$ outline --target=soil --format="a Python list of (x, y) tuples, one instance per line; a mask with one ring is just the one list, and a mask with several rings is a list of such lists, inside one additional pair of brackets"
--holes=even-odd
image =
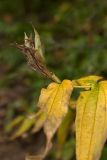
[(1, 141), (0, 146), (0, 160), (25, 160), (26, 155), (29, 154), (34, 154), (32, 155), (39, 153), (41, 149), (42, 148), (43, 148), (45, 140), (44, 141), (44, 136), (42, 132), (37, 133), (36, 135), (28, 137), (24, 139), (18, 139), (13, 141), (9, 141), (5, 140)]

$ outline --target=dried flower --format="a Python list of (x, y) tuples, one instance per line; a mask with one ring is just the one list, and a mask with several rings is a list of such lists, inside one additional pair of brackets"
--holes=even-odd
[(35, 29), (34, 27), (34, 30), (35, 36), (33, 40), (32, 36), (29, 36), (29, 38), (25, 32), (24, 40), (24, 44), (20, 45), (21, 44), (16, 44), (16, 47), (20, 49), (25, 56), (27, 60), (27, 62), (31, 68), (37, 71), (46, 77), (47, 77), (58, 83), (60, 83), (60, 81), (58, 77), (56, 77), (56, 75), (48, 70), (45, 64), (45, 59), (44, 59), (42, 47), (39, 34), (38, 33)]

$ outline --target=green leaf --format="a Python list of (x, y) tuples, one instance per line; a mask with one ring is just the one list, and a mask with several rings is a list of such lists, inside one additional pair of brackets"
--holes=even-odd
[(35, 118), (32, 118), (28, 117), (24, 119), (21, 125), (12, 136), (11, 138), (13, 139), (18, 137), (22, 135), (24, 134), (22, 133), (24, 133), (30, 129), (34, 124), (35, 122)]

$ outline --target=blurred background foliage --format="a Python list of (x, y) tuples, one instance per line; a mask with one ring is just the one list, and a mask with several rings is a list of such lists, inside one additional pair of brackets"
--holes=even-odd
[[(101, 75), (107, 78), (107, 11), (107, 1), (105, 0), (99, 1), (101, 0), (75, 0), (59, 0), (55, 1), (51, 0), (8, 0), (4, 0), (0, 2), (0, 120), (0, 126), (6, 130), (9, 130), (6, 124), (11, 122), (14, 117), (35, 111), (36, 105), (41, 88), (46, 86), (50, 82), (44, 78), (40, 75), (30, 69), (26, 64), (26, 62), (22, 54), (16, 48), (11, 45), (16, 42), (23, 43), (24, 32), (27, 32), (29, 34), (34, 32), (31, 26), (32, 22), (40, 35), (43, 45), (44, 52), (48, 67), (58, 75), (60, 79), (73, 79), (92, 74)], [(74, 158), (73, 153), (70, 149), (74, 143), (72, 138), (71, 140), (66, 142), (65, 148), (63, 154), (63, 159), (66, 160), (66, 155), (68, 156), (67, 160), (72, 157)], [(105, 160), (107, 156), (107, 149), (106, 144), (105, 146), (101, 160)]]

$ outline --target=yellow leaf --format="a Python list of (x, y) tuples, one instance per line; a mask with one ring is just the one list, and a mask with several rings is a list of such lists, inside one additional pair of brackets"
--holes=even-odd
[(33, 126), (35, 122), (35, 118), (32, 118), (26, 117), (23, 121), (21, 125), (12, 136), (11, 139), (13, 139), (19, 137), (20, 136), (24, 134), (22, 133), (25, 133), (27, 131)]
[(39, 111), (40, 114), (37, 115), (36, 113), (35, 118), (35, 122), (34, 126), (32, 130), (32, 133), (34, 133), (40, 130), (44, 123), (46, 119), (46, 113)]
[(23, 121), (24, 117), (25, 116), (21, 115), (17, 117), (16, 118), (6, 125), (6, 131), (9, 132), (14, 128), (17, 126)]
[[(47, 114), (47, 119), (44, 125), (44, 130), (47, 136), (48, 140), (51, 139), (57, 128), (58, 128), (66, 114), (68, 110), (69, 101), (71, 93), (72, 89), (73, 90), (72, 86), (72, 82), (68, 80), (64, 80), (61, 84), (51, 83), (53, 84), (49, 85), (48, 89), (43, 91), (44, 92), (43, 94), (45, 95), (41, 95), (39, 103), (39, 106), (42, 107), (43, 110), (44, 108), (43, 109), (44, 105), (46, 110), (44, 110)], [(47, 98), (48, 95), (48, 100), (46, 100)], [(44, 98), (44, 99), (41, 98), (45, 97)], [(41, 104), (42, 102), (42, 106)]]
[(76, 123), (76, 148), (77, 160), (99, 160), (101, 153), (103, 147), (107, 137), (107, 81), (102, 81), (100, 82), (95, 84), (91, 91), (86, 91), (82, 92), (77, 102)]
[[(89, 76), (83, 77), (82, 78), (75, 80), (73, 80), (74, 87), (76, 85), (84, 86), (89, 87), (87, 86), (91, 87), (97, 82), (102, 79), (102, 77), (93, 75)], [(86, 87), (86, 89), (87, 89), (87, 88)]]
[[(42, 112), (46, 114), (46, 120), (45, 120), (43, 128), (46, 135), (47, 140), (46, 147), (44, 153), (41, 155), (43, 159), (46, 155), (51, 146), (51, 140), (56, 131), (60, 125), (63, 119), (67, 113), (68, 109), (69, 102), (71, 93), (73, 89), (72, 84), (73, 83), (69, 80), (64, 80), (61, 84), (53, 83), (50, 84), (47, 89), (42, 89), (41, 92), (38, 104), (38, 106)], [(32, 157), (32, 155), (30, 159), (30, 157), (28, 158), (29, 160), (33, 158), (37, 159), (36, 158), (36, 156)]]

